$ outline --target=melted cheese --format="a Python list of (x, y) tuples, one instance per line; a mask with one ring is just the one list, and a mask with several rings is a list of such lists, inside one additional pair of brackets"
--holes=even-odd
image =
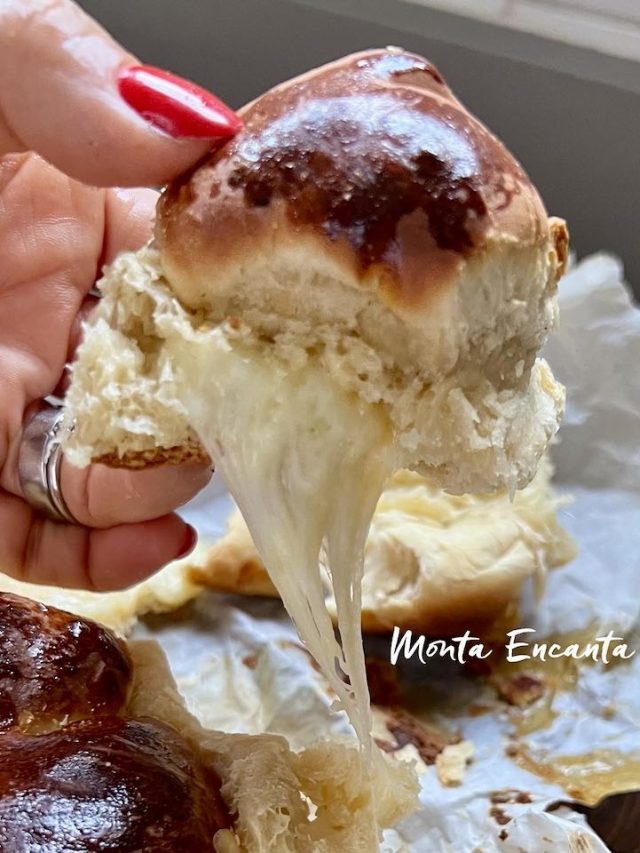
[[(166, 345), (178, 375), (177, 392), (193, 427), (210, 454), (244, 516), (261, 557), (303, 641), (314, 656), (350, 718), (360, 742), (369, 750), (371, 723), (360, 626), (363, 553), (371, 517), (393, 465), (390, 427), (381, 408), (367, 403), (337, 386), (313, 355), (303, 356), (294, 363), (279, 358), (268, 343), (248, 342), (227, 327), (169, 334)], [(332, 581), (341, 645), (337, 642), (327, 605), (319, 562), (322, 550)]]
[[(374, 513), (366, 543), (362, 587), (362, 631), (389, 634), (395, 626), (437, 636), (459, 632), (460, 626), (486, 631), (491, 624), (499, 624), (520, 599), (525, 579), (533, 578), (536, 595), (542, 592), (548, 571), (576, 557), (576, 545), (559, 522), (557, 510), (568, 501), (554, 492), (551, 484), (552, 466), (548, 457), (543, 457), (534, 480), (510, 501), (506, 491), (490, 495), (449, 495), (425, 478), (408, 470), (397, 471), (388, 481)], [(210, 588), (243, 594), (271, 596), (277, 594), (240, 513), (231, 514), (226, 535), (210, 549), (204, 567), (197, 577)], [(328, 600), (329, 612), (336, 614), (332, 595)]]

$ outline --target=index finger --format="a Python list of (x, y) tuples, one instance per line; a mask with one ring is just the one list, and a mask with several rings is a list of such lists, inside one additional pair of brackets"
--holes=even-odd
[[(214, 140), (232, 136), (240, 125), (233, 123), (231, 111), (227, 130), (223, 125), (207, 139), (175, 138), (159, 130), (126, 103), (119, 93), (118, 76), (123, 70), (137, 64), (137, 60), (114, 41), (109, 34), (70, 0), (4, 0), (0, 4), (0, 155), (32, 149), (70, 176), (89, 184), (104, 186), (161, 185), (185, 170), (207, 152)], [(170, 97), (180, 98), (180, 85), (173, 86)], [(185, 100), (194, 99), (185, 81)]]

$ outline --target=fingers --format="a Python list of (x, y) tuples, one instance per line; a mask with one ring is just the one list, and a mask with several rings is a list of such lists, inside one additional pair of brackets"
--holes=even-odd
[[(62, 376), (64, 363), (77, 346), (80, 330), (76, 315), (90, 310), (92, 300), (86, 296), (103, 262), (110, 262), (120, 249), (136, 248), (149, 238), (156, 195), (148, 190), (97, 190), (76, 183), (33, 155), (20, 155), (0, 161), (0, 322), (0, 398), (3, 404), (0, 414), (0, 489), (21, 497), (18, 473), (18, 460), (24, 417), (39, 400), (54, 391)], [(211, 476), (207, 467), (188, 466), (131, 473), (98, 467), (63, 475), (63, 488), (73, 514), (84, 524), (103, 528), (124, 523), (142, 521), (167, 514), (196, 494)]]
[(0, 542), (0, 565), (3, 570), (23, 581), (99, 591), (107, 591), (125, 588), (141, 581), (172, 560), (186, 556), (192, 549), (196, 541), (194, 530), (176, 515), (166, 515), (155, 520), (103, 530), (92, 530), (82, 527), (55, 523), (38, 516), (21, 499), (0, 493), (0, 528), (3, 532)]
[[(69, 335), (67, 355), (67, 362), (69, 366), (73, 359), (76, 351), (82, 339), (83, 324), (88, 320), (92, 312), (99, 302), (98, 296), (90, 295), (83, 300), (73, 321)], [(70, 370), (65, 370), (62, 379), (66, 391)], [(61, 389), (58, 385), (53, 396), (62, 397)]]
[(101, 27), (69, 0), (4, 0), (0, 5), (0, 154), (25, 150), (35, 150), (68, 175), (89, 184), (105, 186), (161, 185), (187, 168), (215, 144), (235, 134), (240, 126), (234, 114), (209, 94), (181, 81), (169, 80), (144, 72), (127, 72), (137, 61), (119, 46)]
[[(152, 237), (155, 206), (158, 196), (157, 192), (147, 189), (124, 189), (118, 188), (105, 191), (105, 215), (103, 244), (100, 258), (97, 264), (97, 272), (100, 273), (104, 265), (110, 264), (119, 252), (136, 250)], [(83, 300), (74, 319), (70, 333), (67, 355), (67, 362), (71, 362), (81, 339), (82, 326), (98, 303), (98, 298), (94, 295), (88, 295)], [(61, 396), (59, 387), (55, 395)], [(66, 373), (62, 380), (66, 381)]]
[(69, 510), (81, 524), (97, 528), (106, 528), (125, 523), (129, 524), (148, 520), (167, 514), (193, 498), (208, 482), (212, 473), (208, 466), (197, 464), (160, 466), (143, 470), (114, 469), (103, 465), (94, 465), (80, 470), (63, 462), (61, 478), (62, 491)]
[(104, 262), (110, 262), (119, 249), (136, 248), (150, 237), (155, 194), (145, 190), (107, 190), (91, 188), (72, 180), (32, 153), (0, 158), (0, 383), (0, 487), (17, 494), (15, 463), (24, 411), (30, 404), (52, 393), (60, 381), (70, 349), (77, 343), (78, 331), (77, 315)]
[(105, 197), (105, 220), (102, 253), (98, 266), (99, 273), (103, 265), (111, 263), (119, 252), (134, 250), (145, 244), (152, 236), (158, 192), (148, 189), (113, 189), (107, 191)]

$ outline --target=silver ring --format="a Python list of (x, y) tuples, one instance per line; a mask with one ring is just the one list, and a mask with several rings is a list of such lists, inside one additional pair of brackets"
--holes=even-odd
[(24, 498), (32, 507), (56, 522), (76, 524), (78, 523), (69, 510), (63, 497), (60, 486), (60, 474), (62, 459), (62, 441), (72, 428), (64, 424), (64, 409), (47, 406), (34, 415), (25, 427), (19, 451), (18, 470), (20, 484)]

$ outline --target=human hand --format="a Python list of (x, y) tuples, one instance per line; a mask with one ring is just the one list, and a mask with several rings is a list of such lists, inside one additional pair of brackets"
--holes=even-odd
[(24, 426), (45, 396), (61, 389), (66, 363), (71, 359), (81, 332), (81, 323), (95, 300), (89, 293), (102, 269), (119, 251), (136, 248), (150, 238), (156, 194), (148, 189), (100, 189), (96, 187), (161, 185), (204, 155), (216, 142), (232, 136), (241, 126), (235, 116), (214, 98), (190, 85), (143, 70), (128, 71), (137, 62), (69, 0), (6, 0), (0, 6), (0, 510), (0, 569), (28, 581), (104, 590), (129, 586), (194, 547), (196, 534), (173, 511), (204, 487), (211, 472), (203, 465), (171, 466), (133, 472), (96, 465), (80, 470), (62, 464), (62, 495), (78, 525), (58, 523), (41, 516), (23, 499), (18, 471), (18, 457)]

